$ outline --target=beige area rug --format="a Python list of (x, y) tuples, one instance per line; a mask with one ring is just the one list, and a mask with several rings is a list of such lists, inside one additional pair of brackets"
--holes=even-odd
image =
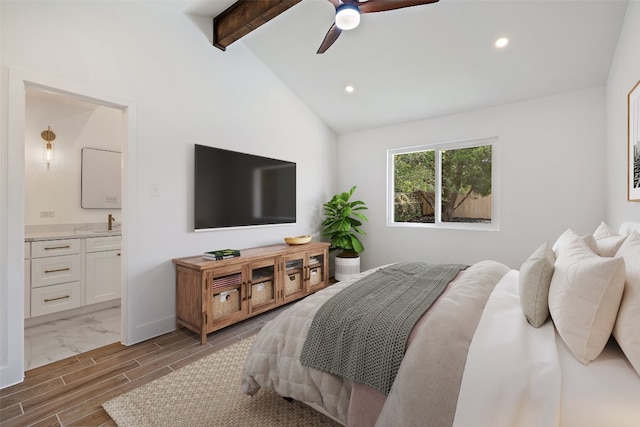
[(102, 406), (120, 427), (200, 426), (217, 427), (262, 427), (339, 426), (339, 424), (299, 402), (287, 402), (273, 391), (261, 389), (257, 394), (251, 397), (242, 393), (240, 387), (243, 364), (254, 338), (250, 337), (222, 350), (188, 365), (172, 373), (107, 402)]

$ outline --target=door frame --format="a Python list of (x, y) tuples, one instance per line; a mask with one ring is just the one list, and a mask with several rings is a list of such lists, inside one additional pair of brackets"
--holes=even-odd
[(117, 109), (122, 112), (122, 151), (123, 155), (122, 190), (122, 267), (121, 271), (122, 287), (121, 342), (127, 343), (129, 335), (128, 263), (131, 258), (128, 249), (131, 245), (131, 224), (136, 212), (135, 198), (136, 134), (137, 110), (134, 100), (102, 91), (86, 85), (22, 70), (9, 68), (8, 73), (7, 132), (6, 156), (2, 163), (6, 168), (7, 181), (3, 189), (6, 194), (0, 209), (0, 230), (6, 238), (0, 250), (0, 264), (5, 271), (0, 277), (0, 312), (4, 313), (0, 322), (0, 388), (21, 382), (24, 377), (24, 243), (25, 132), (26, 88), (49, 92)]

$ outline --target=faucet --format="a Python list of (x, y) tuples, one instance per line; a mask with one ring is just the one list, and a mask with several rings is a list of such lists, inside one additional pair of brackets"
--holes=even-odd
[(113, 228), (113, 226), (114, 218), (112, 214), (109, 214), (108, 217), (108, 229), (110, 232)]

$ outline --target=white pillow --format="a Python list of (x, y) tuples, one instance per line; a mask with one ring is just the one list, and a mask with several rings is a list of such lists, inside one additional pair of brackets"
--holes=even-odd
[(595, 254), (597, 254), (597, 245), (594, 237), (590, 234), (581, 237), (571, 229), (568, 229), (557, 239), (552, 248), (557, 259), (559, 254), (574, 238), (578, 238)]
[(611, 257), (615, 256), (619, 249), (625, 241), (626, 236), (611, 236), (603, 238), (597, 239), (596, 238), (596, 242), (598, 255), (605, 257)]
[(622, 235), (629, 235), (634, 231), (638, 231), (636, 232), (640, 233), (640, 222), (636, 222), (626, 221), (621, 224), (619, 234)]
[(586, 365), (600, 354), (610, 337), (616, 318), (624, 286), (625, 274), (625, 266), (623, 258), (605, 258), (595, 255), (582, 238), (571, 230), (567, 230), (558, 240), (554, 246), (556, 257), (549, 293), (549, 308), (551, 316), (560, 335), (575, 356), (577, 360)]
[(601, 223), (597, 228), (593, 234), (593, 237), (596, 239), (608, 237), (618, 235), (615, 231), (604, 222), (601, 222)]
[(626, 240), (618, 251), (617, 256), (624, 258), (625, 262), (626, 278), (623, 295), (613, 333), (621, 348), (636, 371), (640, 374), (640, 235), (637, 231), (633, 231)]
[(611, 228), (603, 222), (602, 222), (593, 234), (595, 240), (597, 255), (608, 257), (613, 257), (616, 253), (626, 238), (626, 236), (620, 236)]

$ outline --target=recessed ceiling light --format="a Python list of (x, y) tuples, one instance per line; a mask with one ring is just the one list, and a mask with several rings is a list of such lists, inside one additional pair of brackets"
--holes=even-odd
[(499, 37), (495, 42), (495, 46), (498, 48), (502, 48), (506, 47), (509, 43), (509, 38), (507, 37)]
[(351, 84), (346, 84), (344, 88), (345, 93), (350, 94), (354, 92), (355, 91), (355, 87)]

